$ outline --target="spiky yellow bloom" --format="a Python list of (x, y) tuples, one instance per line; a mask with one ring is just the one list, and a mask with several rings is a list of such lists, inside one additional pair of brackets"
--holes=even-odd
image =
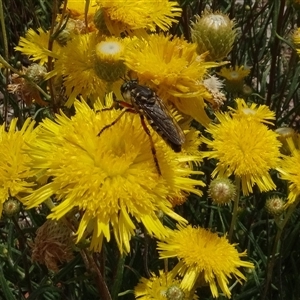
[(159, 91), (163, 89), (166, 94), (177, 96), (194, 96), (201, 95), (204, 90), (203, 85), (198, 82), (203, 79), (207, 69), (218, 64), (204, 62), (204, 57), (199, 55), (195, 52), (197, 45), (188, 42), (181, 38), (169, 35), (157, 34), (152, 34), (140, 39), (136, 38), (127, 47), (124, 57), (126, 65), (138, 74), (141, 82), (149, 82), (158, 87)]
[(270, 176), (269, 171), (278, 167), (280, 152), (280, 143), (277, 139), (277, 134), (271, 130), (264, 124), (258, 121), (256, 117), (246, 114), (242, 118), (242, 114), (222, 113), (215, 112), (215, 115), (219, 123), (209, 125), (207, 132), (211, 134), (213, 140), (203, 137), (202, 140), (212, 150), (203, 152), (204, 157), (218, 160), (216, 168), (212, 173), (213, 177), (219, 174), (222, 177), (228, 177), (234, 175), (241, 180), (243, 194), (247, 195), (253, 191), (252, 188), (255, 183), (261, 191), (266, 191), (274, 189), (276, 187)]
[(299, 197), (300, 193), (300, 174), (299, 170), (300, 166), (300, 135), (298, 135), (298, 141), (295, 142), (290, 136), (286, 141), (289, 147), (290, 151), (290, 156), (284, 156), (282, 161), (277, 169), (280, 173), (283, 180), (288, 180), (289, 184), (289, 192), (287, 205), (289, 205), (296, 201), (297, 197)]
[(116, 0), (100, 0), (98, 4), (103, 13), (106, 25), (110, 32), (115, 35), (119, 35), (121, 32), (140, 29), (145, 29), (155, 31), (157, 26), (163, 30), (167, 30), (173, 22), (177, 22), (176, 17), (180, 16), (182, 10), (175, 1), (163, 0), (140, 0), (134, 1), (126, 0), (122, 1)]
[[(172, 272), (165, 273), (164, 271), (160, 270), (158, 276), (153, 273), (149, 279), (143, 277), (138, 284), (134, 289), (134, 292), (136, 299), (143, 300), (167, 300), (172, 299), (172, 300), (176, 299), (189, 300), (194, 299), (194, 300), (198, 299), (198, 296), (185, 291), (184, 293), (180, 287), (180, 280), (176, 279)], [(172, 298), (170, 294), (175, 291), (176, 289), (175, 293), (179, 296), (176, 297), (173, 293)]]
[[(115, 80), (120, 80), (120, 76), (124, 76), (125, 68), (120, 58), (124, 48), (122, 44), (126, 39), (104, 38), (98, 37), (96, 33), (90, 33), (88, 34), (75, 36), (66, 46), (62, 48), (59, 59), (55, 63), (54, 70), (50, 72), (47, 78), (54, 76), (62, 76), (64, 79), (64, 84), (66, 88), (66, 93), (69, 99), (66, 105), (69, 106), (74, 102), (76, 96), (80, 94), (84, 97), (94, 101), (98, 98), (102, 99), (105, 93), (110, 91)], [(119, 85), (117, 89), (119, 92)]]
[(162, 99), (166, 101), (172, 101), (177, 108), (184, 113), (191, 116), (201, 123), (209, 123), (209, 119), (204, 110), (205, 104), (202, 97), (212, 97), (202, 82), (208, 68), (217, 66), (217, 64), (212, 62), (204, 62), (204, 56), (196, 54), (196, 49), (197, 45), (189, 43), (182, 38), (159, 34), (153, 34), (139, 39), (135, 39), (127, 46), (124, 57), (125, 63), (128, 68), (136, 72), (141, 83), (145, 83), (155, 90)]
[(244, 78), (249, 75), (250, 71), (251, 70), (247, 67), (241, 66), (234, 66), (236, 67), (232, 67), (226, 68), (228, 67), (223, 67), (217, 74), (220, 76), (225, 78), (225, 85), (226, 89), (230, 92), (241, 92), (243, 89), (244, 82)]
[(219, 297), (218, 286), (227, 297), (232, 296), (228, 287), (229, 279), (233, 275), (238, 281), (245, 280), (245, 276), (237, 269), (241, 267), (254, 268), (252, 263), (240, 260), (246, 256), (246, 252), (240, 253), (234, 248), (235, 244), (230, 244), (225, 236), (220, 238), (218, 235), (200, 227), (193, 227), (189, 225), (186, 227), (178, 226), (178, 229), (171, 232), (169, 237), (164, 241), (158, 243), (158, 249), (160, 252), (160, 258), (168, 258), (177, 257), (179, 261), (172, 272), (177, 273), (183, 277), (180, 286), (185, 290), (190, 291), (196, 286), (197, 282), (204, 281), (209, 284), (213, 297)]
[(47, 63), (49, 55), (51, 57), (57, 58), (59, 57), (58, 53), (60, 49), (59, 44), (54, 41), (52, 51), (48, 50), (48, 46), (50, 37), (49, 31), (45, 32), (42, 28), (38, 28), (36, 33), (31, 27), (27, 32), (25, 36), (20, 38), (19, 45), (14, 49), (24, 54), (29, 56), (33, 61), (39, 61), (40, 65), (41, 64)]
[(117, 241), (120, 251), (126, 253), (130, 251), (130, 237), (135, 234), (136, 222), (141, 222), (151, 235), (162, 237), (166, 235), (166, 230), (156, 214), (160, 211), (181, 223), (186, 221), (174, 212), (167, 197), (175, 197), (183, 192), (201, 194), (195, 185), (203, 185), (202, 181), (189, 178), (190, 174), (199, 174), (199, 171), (193, 171), (189, 166), (188, 162), (200, 160), (199, 156), (182, 153), (176, 153), (154, 132), (150, 130), (156, 149), (158, 162), (162, 175), (158, 174), (152, 153), (149, 138), (142, 126), (138, 115), (126, 112), (117, 123), (98, 136), (101, 129), (115, 121), (120, 114), (120, 110), (109, 110), (94, 112), (102, 108), (98, 106), (93, 110), (84, 102), (75, 101), (76, 115), (70, 119), (64, 115), (57, 117), (55, 122), (47, 119), (39, 127), (38, 138), (35, 144), (31, 146), (30, 154), (33, 160), (32, 166), (39, 174), (42, 170), (51, 179), (49, 183), (38, 189), (24, 199), (29, 207), (35, 207), (54, 194), (58, 204), (52, 211), (49, 217), (55, 219), (60, 219), (76, 206), (82, 213), (78, 230), (78, 241), (87, 234), (92, 233), (90, 249), (100, 252), (104, 238), (109, 241), (112, 233)]
[(30, 143), (34, 138), (35, 135), (33, 131), (34, 122), (30, 119), (27, 119), (20, 131), (16, 131), (17, 125), (17, 119), (13, 119), (10, 125), (8, 132), (5, 129), (5, 125), (0, 126), (0, 153), (1, 157), (0, 166), (0, 215), (2, 214), (3, 204), (9, 197), (15, 197), (19, 199), (21, 193), (30, 192), (34, 184), (28, 181), (27, 180), (34, 175), (34, 172), (30, 170), (26, 164), (30, 161), (29, 155), (22, 153), (27, 147), (26, 143)]
[(219, 73), (216, 73), (219, 75), (230, 81), (239, 81), (243, 79), (250, 74), (250, 69), (243, 66), (236, 66), (234, 67), (222, 67)]
[(234, 117), (239, 118), (245, 118), (250, 121), (251, 120), (255, 120), (259, 122), (271, 125), (274, 125), (273, 122), (267, 120), (275, 120), (275, 113), (269, 109), (269, 107), (265, 105), (259, 105), (255, 103), (251, 103), (249, 107), (243, 98), (236, 98), (235, 101), (237, 106), (236, 109), (229, 107), (230, 110), (234, 112)]

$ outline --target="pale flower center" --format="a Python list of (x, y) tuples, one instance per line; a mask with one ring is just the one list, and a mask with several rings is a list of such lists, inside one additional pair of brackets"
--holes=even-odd
[(122, 44), (116, 41), (105, 41), (98, 44), (97, 43), (96, 50), (97, 52), (106, 55), (115, 55), (121, 52), (122, 50)]
[(281, 135), (284, 136), (291, 135), (295, 133), (294, 129), (293, 129), (289, 127), (280, 127), (282, 128), (277, 128), (275, 131)]
[(208, 19), (211, 26), (212, 27), (219, 28), (217, 27), (225, 26), (229, 23), (228, 22), (224, 16), (220, 15), (216, 15), (212, 14), (211, 16), (210, 14)]
[(246, 108), (242, 110), (245, 115), (255, 115), (256, 113), (256, 111), (252, 109), (248, 108)]

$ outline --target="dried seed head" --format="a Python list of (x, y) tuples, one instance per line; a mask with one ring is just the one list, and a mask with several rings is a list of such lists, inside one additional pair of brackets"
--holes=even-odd
[(44, 77), (47, 71), (45, 67), (35, 63), (34, 63), (30, 65), (26, 71), (26, 76), (28, 76), (34, 83), (39, 84), (44, 80)]
[(35, 239), (31, 246), (32, 248), (32, 260), (42, 264), (46, 264), (47, 268), (53, 271), (59, 271), (59, 264), (70, 261), (73, 257), (72, 246), (73, 248), (73, 242), (71, 234), (71, 231), (64, 223), (51, 220), (47, 220), (37, 231), (37, 234)]
[(212, 98), (210, 101), (211, 104), (213, 109), (215, 110), (219, 110), (221, 106), (225, 103), (226, 99), (226, 97), (222, 91), (221, 92), (221, 88), (223, 88), (223, 82), (221, 82), (221, 80), (215, 76), (209, 76), (209, 78), (205, 79), (203, 82), (204, 86), (205, 86), (212, 96)]

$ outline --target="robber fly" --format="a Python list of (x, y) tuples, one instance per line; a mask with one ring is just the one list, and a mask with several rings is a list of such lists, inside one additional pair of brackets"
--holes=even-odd
[(142, 125), (146, 133), (149, 137), (151, 149), (156, 167), (159, 174), (161, 175), (161, 171), (158, 162), (155, 147), (149, 130), (144, 120), (145, 116), (152, 127), (164, 140), (175, 152), (180, 152), (182, 144), (185, 142), (185, 136), (182, 130), (172, 116), (163, 102), (152, 89), (146, 86), (139, 85), (137, 80), (128, 80), (121, 87), (121, 93), (124, 99), (132, 104), (122, 101), (116, 101), (125, 108), (122, 113), (118, 116), (116, 120), (102, 128), (98, 135), (99, 136), (103, 131), (112, 126), (122, 117), (125, 112), (129, 112), (138, 113), (140, 116)]

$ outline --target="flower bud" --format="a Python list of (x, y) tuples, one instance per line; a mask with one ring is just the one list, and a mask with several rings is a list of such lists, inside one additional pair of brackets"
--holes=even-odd
[(291, 137), (295, 142), (297, 138), (297, 134), (293, 128), (289, 127), (280, 127), (275, 130), (275, 132), (279, 134), (277, 138), (282, 144), (280, 150), (282, 154), (289, 155), (291, 154), (290, 149), (287, 142), (287, 138)]
[(253, 90), (249, 85), (245, 84), (243, 86), (242, 92), (245, 97), (248, 97), (252, 95), (253, 91)]
[(123, 61), (122, 57), (124, 49), (124, 46), (120, 40), (116, 38), (109, 38), (106, 40), (101, 42), (96, 45), (96, 56), (95, 71), (98, 76), (102, 79), (108, 82), (113, 82), (118, 80), (124, 75), (126, 71), (126, 67)]
[(185, 299), (185, 295), (183, 291), (178, 285), (174, 284), (167, 289), (166, 294), (166, 298), (169, 300), (181, 300)]
[(220, 205), (229, 204), (234, 198), (236, 194), (236, 189), (234, 184), (227, 178), (216, 178), (210, 183), (208, 191), (209, 195), (212, 199), (214, 203)]
[(4, 202), (3, 207), (3, 212), (7, 217), (11, 218), (18, 215), (20, 211), (20, 203), (17, 199), (11, 198), (8, 199), (8, 200)]
[(236, 30), (232, 28), (234, 27), (235, 23), (228, 18), (228, 16), (221, 13), (211, 13), (207, 12), (201, 17), (196, 15), (196, 22), (192, 24), (191, 29), (192, 41), (198, 44), (197, 51), (199, 55), (209, 50), (209, 55), (207, 56), (207, 60), (215, 61), (216, 60), (221, 60), (228, 55), (232, 48), (236, 35)]
[(285, 201), (281, 198), (277, 196), (275, 196), (268, 199), (267, 200), (265, 204), (265, 208), (268, 212), (270, 214), (275, 217), (278, 216), (279, 216), (284, 212), (285, 208)]

